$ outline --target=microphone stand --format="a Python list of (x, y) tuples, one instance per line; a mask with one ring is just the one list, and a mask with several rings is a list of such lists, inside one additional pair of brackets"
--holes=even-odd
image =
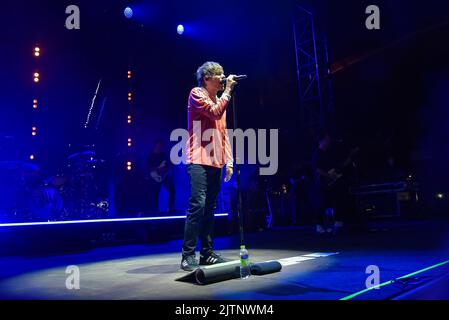
[[(235, 163), (234, 164), (237, 186), (237, 209), (239, 221), (239, 223), (240, 245), (244, 245), (244, 238), (243, 221), (242, 200), (241, 187), (240, 172), (240, 168), (236, 154), (234, 154)], [(234, 86), (234, 91), (232, 95), (233, 118), (233, 126), (234, 130), (237, 129), (236, 103), (236, 91)]]

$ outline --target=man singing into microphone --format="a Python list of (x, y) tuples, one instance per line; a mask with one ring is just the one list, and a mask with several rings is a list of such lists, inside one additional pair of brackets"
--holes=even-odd
[[(214, 215), (221, 183), (222, 169), (226, 164), (226, 170), (225, 183), (231, 179), (233, 172), (233, 158), (228, 134), (226, 128), (226, 109), (229, 104), (233, 87), (236, 83), (233, 74), (225, 78), (222, 66), (215, 62), (207, 62), (198, 68), (196, 75), (199, 85), (191, 90), (188, 100), (188, 124), (189, 138), (186, 151), (187, 169), (190, 181), (190, 192), (189, 205), (186, 219), (182, 252), (181, 269), (188, 271), (193, 271), (199, 266), (195, 256), (195, 249), (199, 238), (201, 245), (199, 265), (209, 265), (229, 261), (213, 251), (213, 241)], [(220, 98), (216, 96), (219, 91), (224, 91)]]

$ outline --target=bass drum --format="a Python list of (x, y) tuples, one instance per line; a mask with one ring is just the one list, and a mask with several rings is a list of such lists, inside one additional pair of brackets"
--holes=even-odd
[(58, 189), (53, 186), (49, 185), (45, 185), (40, 187), (32, 193), (32, 206), (31, 204), (32, 219), (35, 221), (51, 221), (60, 220), (63, 212), (63, 199)]

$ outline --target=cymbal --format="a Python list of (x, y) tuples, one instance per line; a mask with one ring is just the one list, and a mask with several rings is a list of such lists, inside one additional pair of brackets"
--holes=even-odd
[(82, 156), (96, 155), (96, 152), (94, 151), (89, 150), (87, 151), (77, 152), (72, 154), (68, 156), (68, 158), (72, 158)]
[(39, 170), (39, 166), (35, 164), (29, 162), (21, 161), (0, 161), (0, 170), (16, 170), (24, 172), (35, 172)]

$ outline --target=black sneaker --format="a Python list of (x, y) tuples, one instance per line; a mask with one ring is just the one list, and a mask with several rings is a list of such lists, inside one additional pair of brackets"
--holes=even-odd
[(190, 255), (183, 257), (181, 263), (181, 269), (182, 269), (186, 271), (193, 271), (199, 267), (198, 263), (194, 255)]
[(214, 252), (212, 252), (208, 254), (203, 256), (204, 255), (200, 255), (200, 265), (210, 265), (227, 262), (232, 261), (232, 260), (221, 257), (220, 255)]

